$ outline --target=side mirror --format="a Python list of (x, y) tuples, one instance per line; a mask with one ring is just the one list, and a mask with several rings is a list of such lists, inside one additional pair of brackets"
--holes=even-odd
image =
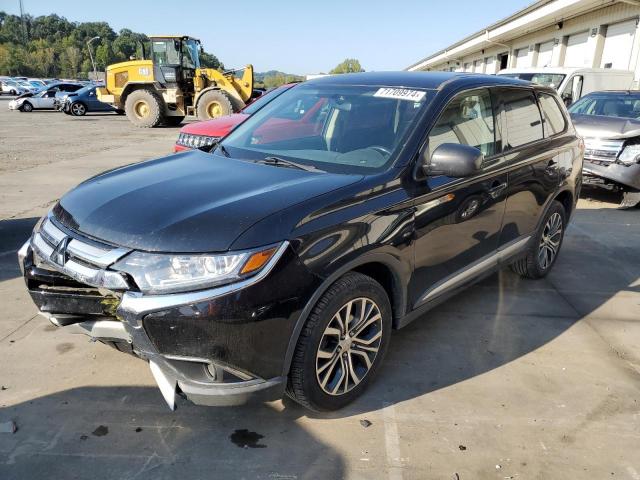
[(481, 168), (484, 157), (480, 150), (474, 147), (460, 144), (446, 143), (437, 147), (430, 158), (426, 158), (428, 154), (426, 148), (422, 160), (423, 163), (422, 167), (423, 171), (426, 175), (444, 175), (450, 177), (467, 177), (473, 175), (478, 172)]
[(564, 92), (561, 97), (563, 101), (567, 107), (573, 103), (573, 98), (571, 93), (568, 92)]

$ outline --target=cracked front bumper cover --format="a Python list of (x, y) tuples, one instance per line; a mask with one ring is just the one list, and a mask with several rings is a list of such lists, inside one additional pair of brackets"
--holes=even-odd
[[(131, 353), (148, 361), (154, 378), (170, 408), (175, 408), (175, 395), (181, 393), (195, 404), (213, 406), (228, 406), (239, 405), (252, 401), (262, 402), (280, 399), (284, 393), (287, 377), (281, 376), (265, 379), (227, 364), (209, 359), (184, 356), (178, 357), (161, 353), (150, 340), (143, 326), (144, 317), (161, 309), (176, 308), (198, 301), (210, 301), (220, 296), (227, 295), (258, 281), (269, 273), (286, 248), (285, 243), (279, 252), (259, 275), (238, 283), (197, 292), (151, 296), (129, 291), (120, 294), (121, 299), (111, 316), (92, 308), (93, 304), (101, 302), (92, 295), (75, 295), (67, 293), (47, 292), (47, 296), (41, 292), (30, 289), (34, 301), (42, 314), (49, 318), (52, 323), (72, 333), (84, 334), (95, 340), (110, 344), (129, 346)], [(35, 268), (33, 260), (34, 251), (32, 238), (19, 251), (20, 265), (29, 286)], [(69, 275), (64, 269), (45, 258), (48, 267), (62, 275)]]
[[(583, 165), (583, 174), (587, 177), (595, 177), (604, 180), (607, 182), (614, 183), (624, 187), (640, 190), (640, 164), (625, 165), (613, 162), (605, 163), (595, 163), (586, 158)], [(584, 184), (599, 185), (595, 182), (591, 182), (586, 178)]]

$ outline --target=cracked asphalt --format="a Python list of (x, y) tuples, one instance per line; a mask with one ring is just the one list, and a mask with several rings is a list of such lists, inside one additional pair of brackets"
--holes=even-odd
[(390, 351), (378, 378), (364, 397), (346, 409), (332, 414), (312, 414), (287, 400), (249, 407), (215, 409), (180, 403), (176, 412), (168, 411), (145, 362), (51, 326), (37, 314), (24, 287), (14, 254), (39, 218), (61, 194), (84, 179), (106, 169), (169, 153), (178, 129), (137, 130), (119, 115), (97, 115), (75, 118), (52, 112), (25, 114), (6, 110), (6, 97), (0, 97), (0, 422), (15, 421), (17, 433), (0, 433), (0, 479), (206, 479), (504, 479), (611, 478), (640, 480), (640, 212), (615, 210), (616, 196), (590, 192), (581, 200), (554, 271), (543, 281), (526, 281), (504, 270), (447, 302), (393, 336)]

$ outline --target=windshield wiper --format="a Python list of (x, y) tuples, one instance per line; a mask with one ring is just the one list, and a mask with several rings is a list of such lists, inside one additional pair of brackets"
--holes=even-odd
[(295, 168), (306, 171), (315, 172), (325, 172), (313, 166), (312, 166), (299, 163), (289, 160), (274, 156), (269, 156), (258, 162), (266, 165), (287, 167), (290, 168)]
[(227, 150), (222, 144), (219, 143), (216, 145), (217, 147), (223, 155), (230, 158), (231, 156)]

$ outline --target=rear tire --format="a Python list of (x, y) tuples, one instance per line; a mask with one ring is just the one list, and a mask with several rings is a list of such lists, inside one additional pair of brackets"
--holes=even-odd
[(23, 112), (32, 112), (33, 108), (32, 104), (29, 102), (25, 101), (20, 109)]
[(311, 410), (328, 411), (342, 408), (360, 396), (374, 377), (382, 362), (390, 340), (392, 317), (391, 305), (385, 290), (374, 279), (359, 273), (351, 272), (338, 279), (323, 295), (313, 309), (302, 330), (293, 357), (286, 392), (289, 397)]
[(154, 91), (147, 89), (140, 89), (134, 91), (128, 95), (125, 104), (125, 112), (129, 120), (138, 127), (143, 128), (153, 128), (158, 126), (162, 123), (164, 115), (164, 103), (160, 96)]
[(556, 261), (562, 245), (566, 223), (567, 214), (562, 204), (557, 201), (553, 201), (531, 242), (525, 257), (516, 261), (511, 265), (511, 269), (516, 273), (525, 278), (534, 279), (539, 279), (544, 277), (549, 273)]
[(185, 117), (183, 116), (167, 116), (164, 121), (164, 125), (166, 126), (173, 127), (180, 125), (183, 121)]
[(224, 116), (234, 113), (233, 101), (228, 94), (220, 90), (213, 90), (203, 93), (197, 103), (197, 115), (200, 120), (207, 120)]

